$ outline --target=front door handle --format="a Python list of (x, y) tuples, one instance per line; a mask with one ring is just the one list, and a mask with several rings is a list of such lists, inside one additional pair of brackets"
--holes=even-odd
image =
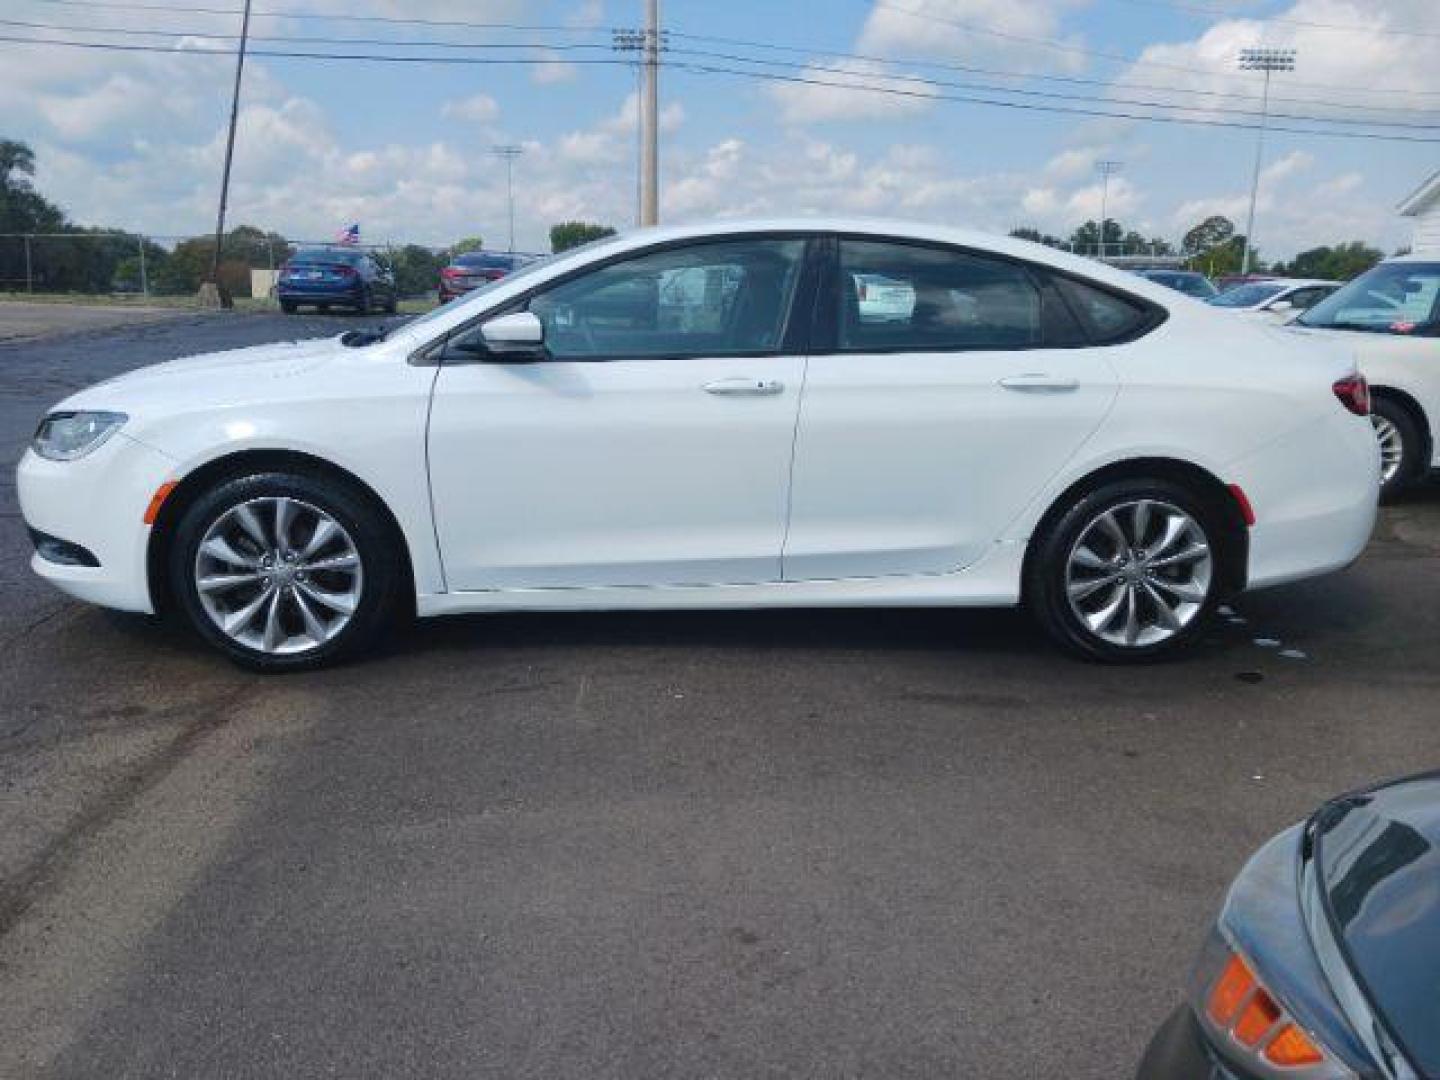
[(1002, 388), (1022, 392), (1051, 393), (1075, 391), (1080, 385), (1078, 379), (1055, 376), (1044, 373), (1026, 373), (1001, 378), (998, 383)]
[(758, 396), (779, 394), (784, 391), (784, 383), (778, 380), (746, 377), (735, 377), (716, 380), (703, 385), (703, 389), (708, 393), (720, 395), (737, 395)]

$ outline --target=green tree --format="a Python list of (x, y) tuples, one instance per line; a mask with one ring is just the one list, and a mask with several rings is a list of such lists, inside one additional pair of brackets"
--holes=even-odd
[(1369, 269), (1383, 258), (1382, 252), (1359, 241), (1350, 241), (1333, 247), (1323, 246), (1300, 252), (1287, 264), (1275, 264), (1274, 271), (1291, 277), (1322, 278), (1334, 280), (1347, 280)]
[(1205, 255), (1215, 248), (1228, 242), (1235, 234), (1235, 226), (1227, 217), (1213, 214), (1186, 232), (1182, 240), (1181, 254), (1189, 258)]
[(403, 296), (416, 296), (432, 292), (437, 288), (440, 272), (449, 260), (445, 252), (436, 252), (422, 246), (411, 244), (398, 249), (393, 253), (392, 266), (395, 276), (397, 291)]
[(450, 258), (469, 252), (483, 250), (483, 238), (477, 235), (461, 239), (450, 246), (448, 252)]
[(559, 253), (602, 238), (615, 235), (616, 230), (607, 226), (577, 221), (568, 221), (553, 225), (550, 230), (552, 252)]
[[(272, 264), (278, 269), (294, 250), (284, 236), (242, 224), (226, 234), (222, 242), (220, 272), (221, 281), (233, 296), (246, 297), (251, 296), (250, 269), (269, 268)], [(158, 291), (181, 294), (194, 292), (209, 275), (214, 253), (213, 235), (188, 238), (178, 244), (155, 277)]]
[(1034, 227), (1024, 226), (1010, 230), (1009, 235), (1014, 238), (1025, 240), (1056, 248), (1062, 247), (1065, 243), (1058, 237), (1043, 233)]

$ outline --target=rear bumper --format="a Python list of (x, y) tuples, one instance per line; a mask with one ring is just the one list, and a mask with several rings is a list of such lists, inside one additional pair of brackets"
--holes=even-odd
[(1227, 468), (1227, 480), (1240, 484), (1254, 508), (1257, 523), (1250, 529), (1248, 586), (1255, 589), (1316, 576), (1347, 567), (1362, 554), (1370, 538), (1378, 512), (1379, 480), (1379, 451), (1369, 421), (1337, 410), (1337, 416), (1304, 427), (1270, 443)]
[(1136, 1074), (1136, 1080), (1247, 1080), (1244, 1074), (1236, 1073), (1218, 1063), (1208, 1052), (1200, 1025), (1189, 1005), (1182, 1005), (1172, 1013), (1157, 1031), (1146, 1050)]
[(302, 303), (327, 302), (355, 302), (363, 295), (365, 288), (363, 283), (332, 284), (328, 283), (309, 284), (301, 282), (292, 284), (284, 283), (277, 285), (277, 297), (281, 300)]

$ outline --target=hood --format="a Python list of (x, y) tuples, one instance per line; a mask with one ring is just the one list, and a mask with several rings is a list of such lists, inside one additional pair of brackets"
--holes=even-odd
[(285, 381), (309, 374), (353, 350), (341, 344), (339, 337), (260, 345), (207, 354), (197, 354), (143, 367), (93, 385), (60, 403), (57, 408), (101, 408), (131, 411), (153, 401), (183, 400), (193, 403), (240, 404), (260, 398), (270, 399), (283, 392)]
[(1339, 798), (1320, 810), (1314, 820), (1315, 844), (1322, 894), (1330, 927), (1373, 1008), (1421, 1076), (1440, 1076), (1440, 777), (1430, 775)]

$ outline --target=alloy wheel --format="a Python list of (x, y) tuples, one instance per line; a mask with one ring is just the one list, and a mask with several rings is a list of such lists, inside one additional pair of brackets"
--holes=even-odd
[(1404, 460), (1404, 443), (1403, 436), (1398, 426), (1386, 417), (1372, 413), (1371, 418), (1380, 448), (1381, 460), (1381, 484), (1389, 484), (1400, 471)]
[(194, 566), (194, 585), (204, 611), (218, 629), (238, 645), (265, 653), (292, 655), (316, 650), (335, 638), (350, 622), (360, 603), (365, 580), (358, 548), (348, 532), (334, 517), (310, 503), (281, 495), (247, 500), (227, 510), (212, 523), (199, 543)]
[(1180, 633), (1200, 615), (1209, 596), (1214, 569), (1214, 554), (1203, 529), (1193, 516), (1169, 502), (1139, 498), (1103, 509), (1081, 531), (1067, 558), (1065, 583), (1070, 609), (1091, 634), (1112, 645), (1132, 648), (1158, 645)]

